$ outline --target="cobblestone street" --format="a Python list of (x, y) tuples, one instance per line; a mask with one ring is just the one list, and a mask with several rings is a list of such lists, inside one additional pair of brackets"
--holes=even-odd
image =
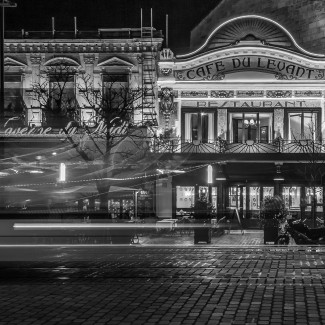
[(187, 247), (152, 247), (139, 245), (120, 247), (116, 246), (88, 247), (0, 247), (0, 324), (213, 324), (325, 324), (325, 293), (324, 284), (325, 280), (324, 247), (291, 247), (261, 246), (232, 248), (206, 245)]

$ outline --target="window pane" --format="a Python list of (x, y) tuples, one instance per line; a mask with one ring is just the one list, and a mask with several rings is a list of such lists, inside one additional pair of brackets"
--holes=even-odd
[(294, 187), (284, 187), (283, 190), (283, 198), (285, 203), (285, 207), (290, 210), (295, 210), (300, 209), (300, 208), (301, 188), (293, 186)]
[(185, 208), (190, 209), (194, 203), (194, 196), (195, 190), (194, 192), (194, 187), (188, 186), (182, 187), (184, 186), (176, 186), (176, 208), (181, 209)]
[(260, 187), (250, 187), (250, 199), (249, 206), (250, 210), (258, 210), (260, 207)]
[(115, 83), (127, 83), (128, 81), (128, 75), (126, 74), (104, 74), (103, 77), (103, 82)]
[(303, 135), (302, 134), (302, 130), (301, 126), (302, 120), (302, 113), (290, 113), (289, 116), (289, 122), (290, 134), (292, 139), (302, 139)]
[(202, 137), (202, 143), (207, 143), (209, 139), (208, 138), (209, 134), (208, 119), (208, 115), (206, 114), (202, 114), (201, 117), (201, 121)]
[(312, 139), (315, 138), (316, 126), (316, 114), (314, 113), (303, 113), (304, 115), (304, 123), (303, 130), (304, 138), (308, 139)]
[(193, 141), (198, 140), (198, 114), (191, 114), (191, 140)]

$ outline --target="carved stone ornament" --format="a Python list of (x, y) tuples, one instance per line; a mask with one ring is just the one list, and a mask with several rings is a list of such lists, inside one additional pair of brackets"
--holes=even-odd
[(219, 90), (217, 91), (211, 91), (211, 97), (218, 98), (229, 98), (234, 97), (234, 91)]
[(251, 90), (243, 91), (239, 90), (236, 92), (236, 96), (240, 98), (243, 97), (263, 97), (264, 95), (264, 91), (262, 90)]
[(294, 93), (295, 97), (322, 97), (322, 91), (316, 91), (308, 90), (306, 91), (295, 91)]
[(31, 63), (36, 65), (40, 65), (42, 61), (42, 57), (40, 56), (31, 56), (30, 59)]
[(170, 60), (174, 59), (174, 54), (169, 48), (165, 48), (161, 51), (160, 52), (160, 60), (162, 61), (166, 60)]
[(270, 90), (266, 92), (266, 97), (271, 98), (288, 98), (292, 97), (292, 91), (275, 90)]
[(161, 68), (160, 71), (162, 75), (167, 76), (171, 74), (172, 73), (172, 69), (170, 68)]
[(95, 61), (95, 56), (91, 55), (87, 55), (89, 56), (84, 56), (84, 60), (85, 64), (93, 64)]
[(292, 75), (287, 75), (279, 73), (276, 73), (275, 76), (276, 79), (279, 80), (293, 80), (293, 79), (297, 80), (298, 78)]
[(201, 79), (205, 80), (223, 80), (225, 78), (225, 74), (223, 73), (217, 73), (219, 74), (210, 75)]
[(193, 98), (194, 96), (194, 98), (199, 97), (197, 98), (204, 97), (208, 97), (208, 91), (181, 91), (181, 97), (189, 98)]
[(169, 120), (171, 116), (172, 112), (173, 114), (175, 110), (174, 99), (174, 95), (173, 90), (172, 88), (164, 87), (166, 88), (162, 88), (159, 95), (160, 99), (159, 108), (165, 119), (165, 127), (167, 128), (169, 124)]

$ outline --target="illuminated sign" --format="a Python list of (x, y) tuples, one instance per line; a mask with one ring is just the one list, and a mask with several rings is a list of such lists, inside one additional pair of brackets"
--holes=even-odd
[(325, 70), (305, 66), (280, 59), (269, 57), (249, 55), (250, 56), (239, 56), (205, 63), (189, 69), (179, 70), (175, 70), (175, 76), (177, 80), (191, 81), (206, 80), (222, 80), (226, 74), (247, 70), (258, 71), (269, 73), (273, 73), (277, 79), (294, 80), (292, 79), (307, 80), (316, 80), (325, 79)]

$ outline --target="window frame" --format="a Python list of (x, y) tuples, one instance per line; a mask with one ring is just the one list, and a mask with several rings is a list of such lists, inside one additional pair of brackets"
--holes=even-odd
[[(265, 109), (247, 110), (232, 109), (228, 109), (227, 112), (227, 141), (230, 141), (231, 137), (231, 133), (233, 132), (233, 125), (231, 129), (230, 126), (230, 114), (239, 113), (237, 114), (242, 114), (243, 117), (242, 122), (244, 119), (244, 114), (256, 114), (257, 116), (257, 120), (260, 121), (260, 114), (267, 113), (271, 115), (272, 120), (271, 127), (271, 131), (268, 136), (269, 140), (266, 142), (268, 143), (272, 142), (274, 139), (274, 110)], [(257, 130), (258, 136), (258, 143), (261, 143), (260, 138), (260, 125), (259, 125)], [(237, 142), (234, 142), (234, 138), (231, 143), (239, 143), (243, 143), (243, 134), (242, 136), (242, 140)], [(255, 140), (251, 140), (254, 141), (255, 143)]]
[[(202, 114), (212, 114), (213, 130), (212, 132), (214, 139), (210, 139), (214, 141), (217, 139), (217, 111), (212, 109), (208, 109), (200, 108), (202, 109), (192, 108), (186, 108), (182, 107), (181, 112), (181, 136), (182, 142), (185, 142), (186, 138), (186, 131), (185, 133), (186, 123), (185, 114), (198, 114), (198, 140), (196, 140), (200, 143), (209, 143), (209, 138), (207, 142), (202, 142)], [(209, 130), (208, 133), (209, 135)]]
[[(321, 108), (316, 107), (318, 108), (314, 108), (300, 109), (298, 108), (286, 109), (285, 113), (284, 122), (284, 132), (286, 139), (287, 139), (291, 141), (295, 140), (291, 138), (291, 131), (289, 126), (290, 120), (289, 116), (293, 113), (302, 113), (300, 114), (309, 113), (316, 113), (316, 128), (317, 130), (321, 130)], [(322, 137), (322, 132), (319, 132), (319, 135), (316, 134), (316, 138), (312, 140), (317, 140), (321, 141)], [(301, 123), (301, 128), (302, 132), (304, 128), (303, 123)]]

